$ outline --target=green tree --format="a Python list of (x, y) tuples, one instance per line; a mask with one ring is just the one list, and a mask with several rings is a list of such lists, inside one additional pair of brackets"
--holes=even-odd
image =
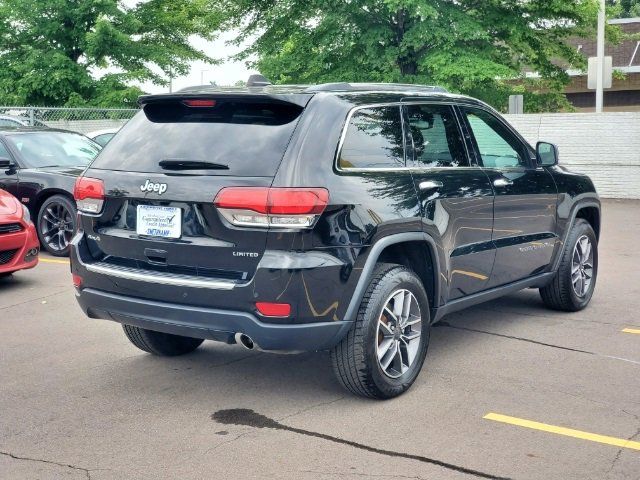
[[(308, 83), (342, 81), (402, 82), (442, 85), (454, 91), (477, 95), (502, 108), (509, 93), (527, 90), (529, 109), (554, 109), (567, 104), (561, 92), (568, 79), (565, 67), (583, 67), (585, 59), (565, 41), (574, 36), (591, 35), (595, 30), (598, 5), (596, 0), (481, 0), (227, 0), (224, 7), (227, 26), (241, 26), (243, 32), (237, 40), (238, 46), (247, 41), (251, 44), (237, 58), (248, 59), (265, 75), (278, 83)], [(536, 72), (540, 75), (533, 80), (525, 80), (524, 71)]]
[(190, 45), (189, 38), (194, 35), (210, 40), (218, 22), (218, 9), (216, 0), (146, 0), (129, 7), (121, 0), (0, 0), (0, 104), (39, 105), (73, 105), (123, 106), (133, 105), (141, 90), (131, 83), (150, 81), (156, 84), (165, 84), (171, 71), (176, 75), (187, 74), (189, 62), (195, 60), (214, 61), (204, 53)]
[(614, 7), (614, 13), (616, 17), (623, 18), (636, 17), (640, 17), (640, 0), (607, 0), (607, 4)]

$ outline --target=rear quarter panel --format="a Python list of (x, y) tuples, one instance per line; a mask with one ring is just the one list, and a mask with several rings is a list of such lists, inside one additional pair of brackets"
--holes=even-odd
[[(333, 95), (318, 94), (310, 101), (287, 150), (273, 183), (273, 187), (324, 187), (330, 191), (329, 204), (313, 230), (300, 232), (269, 232), (266, 251), (278, 251), (287, 256), (301, 250), (311, 259), (297, 263), (300, 268), (277, 275), (290, 275), (289, 289), (298, 289), (298, 309), (300, 317), (308, 321), (334, 321), (343, 319), (369, 253), (371, 245), (385, 236), (412, 231), (421, 233), (420, 207), (410, 173), (351, 173), (337, 172), (334, 167), (335, 156), (348, 113), (353, 105)], [(317, 261), (322, 258), (324, 266), (333, 266), (333, 268), (317, 268)]]
[(19, 199), (29, 208), (32, 218), (36, 219), (40, 206), (46, 197), (56, 194), (61, 194), (73, 199), (73, 190), (76, 178), (81, 171), (57, 172), (48, 172), (35, 169), (22, 169), (18, 172), (19, 182)]

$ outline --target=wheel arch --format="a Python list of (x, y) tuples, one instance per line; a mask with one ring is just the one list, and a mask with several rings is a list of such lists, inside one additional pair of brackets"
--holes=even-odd
[(391, 235), (381, 238), (372, 246), (345, 314), (345, 320), (354, 320), (365, 292), (370, 282), (376, 265), (381, 261), (403, 265), (413, 270), (422, 281), (429, 299), (432, 312), (437, 308), (437, 300), (440, 295), (440, 285), (439, 281), (440, 269), (435, 241), (428, 234), (421, 232), (405, 232)]
[[(572, 206), (569, 220), (566, 224), (565, 230), (562, 235), (562, 241), (561, 245), (564, 246), (575, 223), (578, 218), (584, 219), (590, 223), (596, 234), (596, 237), (599, 241), (601, 217), (601, 205), (598, 199), (590, 199), (577, 202)], [(552, 263), (552, 272), (557, 272), (562, 256), (562, 247), (556, 253), (556, 255)]]
[(590, 224), (594, 231), (598, 240), (599, 240), (600, 236), (600, 209), (594, 205), (589, 204), (584, 206), (580, 204), (576, 212), (575, 218), (581, 218), (585, 220)]
[(72, 194), (66, 190), (53, 187), (55, 188), (49, 188), (40, 192), (37, 196), (33, 205), (33, 209), (31, 212), (33, 218), (37, 219), (38, 216), (43, 204), (51, 197), (57, 195), (61, 195), (67, 198), (75, 206), (75, 201)]

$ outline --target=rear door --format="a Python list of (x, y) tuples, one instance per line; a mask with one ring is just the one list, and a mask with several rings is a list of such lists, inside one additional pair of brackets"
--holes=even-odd
[(493, 212), (493, 193), (490, 182), (484, 171), (470, 159), (454, 108), (449, 105), (422, 103), (405, 104), (405, 121), (409, 135), (410, 154), (407, 164), (411, 169), (421, 205), (424, 227), (427, 233), (440, 242), (447, 264), (441, 273), (446, 277), (448, 292), (444, 301), (454, 299), (478, 292), (487, 288), (495, 256), (495, 251), (492, 240)]
[(557, 192), (555, 183), (549, 172), (537, 166), (530, 148), (497, 116), (485, 109), (465, 106), (461, 109), (471, 135), (472, 147), (478, 160), (491, 180), (495, 193), (493, 240), (497, 249), (495, 265), (491, 277), (491, 286), (499, 286), (543, 272), (550, 262), (558, 236), (556, 224)]
[(242, 280), (250, 280), (265, 250), (267, 228), (236, 228), (219, 215), (213, 203), (221, 188), (232, 186), (269, 187), (305, 106), (267, 97), (235, 97), (221, 96), (217, 98), (186, 100), (179, 98), (155, 100), (144, 107), (103, 150), (84, 176), (104, 180), (105, 202), (100, 216), (83, 215), (83, 224), (91, 254), (95, 260), (132, 268), (153, 269), (174, 273)]

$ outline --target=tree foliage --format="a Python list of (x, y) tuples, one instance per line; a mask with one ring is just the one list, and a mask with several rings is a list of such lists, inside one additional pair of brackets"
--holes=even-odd
[(0, 0), (0, 104), (79, 106), (89, 104), (96, 106), (124, 106), (133, 104), (141, 90), (130, 83), (150, 81), (156, 84), (166, 84), (170, 69), (177, 75), (187, 73), (189, 62), (194, 60), (213, 61), (208, 56), (191, 45), (189, 39), (194, 35), (210, 40), (218, 22), (218, 12), (216, 0), (153, 0), (141, 1), (134, 5), (117, 0)]
[(640, 17), (640, 0), (607, 0), (608, 5), (614, 7), (613, 12), (615, 16), (621, 18)]
[[(508, 94), (525, 90), (529, 92), (527, 102), (530, 109), (550, 109), (567, 104), (560, 92), (568, 80), (565, 70), (567, 66), (583, 67), (585, 59), (566, 42), (570, 37), (592, 34), (595, 30), (598, 6), (595, 0), (426, 0), (229, 0), (225, 1), (226, 25), (236, 27), (240, 25), (243, 33), (237, 40), (238, 45), (249, 40), (250, 46), (243, 51), (239, 58), (249, 59), (263, 74), (279, 83), (306, 83), (346, 81), (400, 82), (444, 85), (451, 90), (480, 96), (499, 106), (505, 105)], [(533, 80), (524, 79), (524, 71), (536, 72), (540, 75)]]

